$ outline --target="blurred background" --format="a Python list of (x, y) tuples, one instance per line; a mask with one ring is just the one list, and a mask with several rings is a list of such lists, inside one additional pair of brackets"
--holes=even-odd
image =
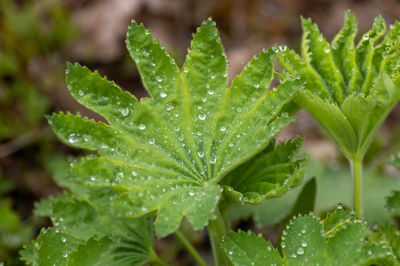
[[(301, 38), (300, 16), (311, 17), (330, 41), (343, 24), (344, 10), (351, 9), (359, 20), (359, 32), (363, 33), (369, 29), (375, 17), (381, 13), (388, 25), (400, 17), (400, 0), (318, 0), (314, 1), (300, 0), (65, 0), (0, 0), (0, 261), (10, 265), (23, 265), (18, 259), (18, 249), (37, 235), (39, 227), (49, 225), (48, 221), (33, 216), (34, 203), (43, 198), (55, 195), (61, 191), (57, 184), (69, 160), (83, 153), (59, 142), (49, 128), (44, 116), (55, 111), (68, 111), (99, 119), (96, 115), (78, 104), (68, 93), (64, 80), (66, 61), (77, 62), (101, 73), (138, 97), (146, 96), (134, 63), (130, 58), (125, 47), (125, 36), (131, 19), (142, 22), (167, 49), (179, 64), (183, 63), (193, 33), (203, 20), (211, 17), (216, 21), (229, 62), (230, 80), (238, 73), (253, 55), (274, 44), (281, 44), (298, 50)], [(338, 201), (349, 205), (351, 185), (346, 162), (314, 121), (304, 110), (295, 115), (300, 119), (283, 131), (279, 138), (284, 139), (299, 134), (306, 134), (305, 149), (314, 158), (307, 176), (317, 175), (319, 210), (323, 211), (333, 207)], [(372, 180), (365, 183), (375, 190), (365, 195), (374, 207), (365, 214), (371, 223), (394, 222), (383, 211), (383, 199), (393, 188), (399, 188), (399, 172), (387, 164), (390, 155), (400, 150), (400, 109), (398, 105), (391, 114), (369, 152), (366, 160)], [(278, 208), (288, 208), (298, 192), (294, 191), (285, 198), (248, 209), (237, 208), (231, 217), (243, 219), (234, 226), (257, 230), (266, 234), (273, 240), (277, 237), (277, 224), (284, 215)], [(157, 247), (168, 259), (188, 263), (180, 250), (179, 244), (168, 238), (157, 242)], [(204, 233), (192, 233), (192, 241), (201, 248), (206, 243)], [(268, 206), (277, 206), (275, 210)]]

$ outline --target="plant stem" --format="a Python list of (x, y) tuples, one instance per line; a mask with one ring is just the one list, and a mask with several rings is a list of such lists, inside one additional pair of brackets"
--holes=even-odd
[(360, 219), (363, 219), (363, 192), (362, 173), (362, 169), (363, 167), (362, 163), (363, 159), (357, 156), (350, 160), (350, 162), (353, 181), (353, 209), (354, 209), (356, 213), (356, 217)]
[(216, 219), (209, 222), (208, 227), (210, 240), (212, 248), (214, 259), (215, 265), (219, 266), (220, 265), (227, 266), (232, 265), (229, 259), (226, 255), (223, 247), (222, 244), (223, 237), (227, 234), (229, 229), (228, 229), (225, 221), (222, 216), (220, 210), (219, 212), (219, 208), (216, 212)]
[(154, 253), (154, 255), (151, 259), (152, 262), (156, 265), (167, 266), (168, 264), (161, 259), (158, 255)]
[(174, 234), (181, 242), (191, 254), (197, 263), (201, 266), (206, 266), (206, 264), (197, 251), (192, 245), (185, 237), (181, 232), (177, 231)]

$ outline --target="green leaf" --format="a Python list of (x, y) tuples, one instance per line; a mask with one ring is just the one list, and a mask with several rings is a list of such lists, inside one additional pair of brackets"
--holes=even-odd
[(358, 68), (356, 64), (355, 54), (354, 39), (356, 35), (357, 31), (357, 21), (353, 13), (346, 11), (345, 16), (344, 26), (340, 31), (334, 38), (331, 44), (331, 53), (337, 67), (340, 71), (343, 78), (348, 91), (347, 90), (346, 94), (357, 88), (361, 81), (361, 77)]
[[(263, 150), (272, 143), (275, 135), (293, 119), (282, 113), (284, 106), (291, 101), (296, 90), (302, 87), (302, 81), (286, 81), (270, 92), (270, 85), (273, 75), (273, 63), (276, 49), (264, 51), (250, 61), (241, 74), (233, 80), (231, 87), (227, 88), (227, 65), (225, 56), (214, 21), (208, 20), (202, 24), (195, 34), (183, 68), (179, 69), (161, 45), (143, 26), (132, 23), (127, 36), (128, 49), (138, 68), (145, 87), (152, 97), (139, 101), (128, 92), (124, 92), (115, 84), (77, 64), (68, 64), (67, 84), (72, 96), (81, 104), (103, 116), (108, 122), (97, 122), (75, 115), (59, 113), (48, 117), (49, 122), (60, 139), (71, 146), (97, 151), (98, 155), (83, 158), (72, 166), (67, 175), (69, 180), (87, 188), (87, 202), (99, 211), (104, 204), (110, 207), (110, 211), (114, 217), (139, 217), (151, 212), (156, 214), (155, 229), (158, 236), (163, 237), (175, 231), (184, 216), (195, 229), (202, 229), (214, 216), (214, 211), (220, 198), (225, 178), (229, 179), (230, 172)], [(270, 180), (271, 184), (285, 184), (280, 194), (300, 182), (304, 158), (295, 160), (292, 153), (290, 158), (286, 158), (280, 163), (289, 165), (279, 180)], [(250, 191), (256, 188), (235, 186), (238, 192), (252, 193), (259, 199), (268, 198), (269, 189)], [(100, 193), (103, 201), (95, 200)]]
[(396, 216), (400, 216), (400, 191), (396, 190), (398, 191), (393, 191), (391, 195), (386, 198), (386, 207), (392, 215)]
[(304, 174), (307, 162), (307, 156), (298, 154), (303, 138), (296, 138), (287, 142), (283, 142), (276, 146), (273, 141), (261, 152), (229, 173), (221, 182), (225, 187), (226, 197), (230, 198), (234, 198), (241, 203), (252, 204), (258, 204), (269, 198), (279, 197), (292, 188), (301, 184), (302, 178)]
[[(37, 207), (35, 213), (37, 215), (50, 216), (53, 223), (54, 227), (48, 230), (43, 230), (33, 245), (28, 247), (21, 253), (23, 259), (33, 265), (53, 265), (54, 263), (62, 265), (142, 265), (149, 261), (154, 255), (154, 249), (152, 225), (152, 216), (148, 215), (135, 219), (130, 219), (115, 217), (109, 212), (109, 206), (102, 205), (103, 209), (96, 210), (84, 200), (79, 200), (70, 195), (66, 194), (54, 199), (44, 200)], [(104, 198), (98, 196), (97, 201), (104, 202)], [(93, 198), (95, 193), (91, 194), (91, 202), (97, 202)], [(54, 250), (50, 250), (53, 245), (57, 246)], [(61, 256), (60, 251), (64, 251)]]
[[(351, 193), (352, 183), (351, 176), (348, 170), (337, 165), (333, 165), (329, 166), (317, 164), (311, 161), (306, 171), (305, 181), (309, 180), (312, 176), (317, 176), (317, 192), (314, 210), (318, 213), (324, 213), (330, 210), (339, 204), (343, 204), (343, 206), (351, 207), (352, 201)], [(365, 172), (364, 183), (364, 197), (365, 207), (364, 220), (373, 225), (378, 224), (394, 224), (394, 221), (385, 207), (386, 202), (385, 198), (388, 197), (393, 189), (400, 190), (400, 181), (392, 176), (385, 175), (374, 169), (369, 169)], [(291, 210), (297, 199), (302, 187), (296, 187), (281, 197), (280, 198), (268, 199), (261, 204), (256, 206), (240, 205), (238, 204), (232, 207), (230, 213), (232, 219), (242, 218), (251, 216), (258, 227), (264, 227), (273, 225), (281, 222), (290, 215)]]
[(261, 237), (257, 237), (251, 233), (246, 234), (245, 232), (231, 233), (227, 236), (224, 242), (224, 247), (228, 256), (234, 265), (266, 265), (260, 258), (269, 258), (269, 264), (282, 265), (382, 265), (395, 265), (396, 261), (395, 257), (387, 242), (377, 242), (370, 238), (371, 232), (366, 224), (359, 220), (348, 217), (343, 219), (343, 212), (340, 210), (335, 212), (328, 217), (329, 223), (322, 223), (317, 217), (308, 215), (300, 217), (291, 221), (284, 231), (281, 243), (282, 257), (278, 256), (279, 254), (272, 246)]
[(319, 32), (317, 26), (308, 19), (302, 19), (303, 29), (302, 58), (292, 52), (284, 51), (278, 54), (278, 60), (284, 70), (306, 82), (305, 89), (296, 94), (295, 102), (300, 106), (306, 108), (334, 139), (345, 156), (349, 159), (356, 157), (363, 158), (365, 153), (382, 123), (394, 106), (400, 99), (400, 63), (398, 46), (400, 42), (400, 25), (397, 21), (391, 28), (390, 32), (381, 40), (385, 33), (385, 23), (381, 16), (376, 19), (372, 29), (367, 33), (363, 35), (355, 50), (354, 40), (357, 30), (356, 20), (354, 15), (348, 11), (345, 15), (345, 24), (330, 45)]
[(310, 67), (316, 71), (320, 76), (325, 87), (330, 93), (335, 102), (339, 104), (343, 101), (343, 79), (334, 62), (334, 60), (331, 54), (331, 49), (329, 44), (318, 30), (318, 26), (312, 23), (311, 19), (306, 19), (302, 18), (303, 37), (302, 42), (302, 55)]
[(394, 156), (391, 158), (391, 162), (393, 166), (394, 166), (398, 169), (400, 170), (400, 155), (396, 156)]

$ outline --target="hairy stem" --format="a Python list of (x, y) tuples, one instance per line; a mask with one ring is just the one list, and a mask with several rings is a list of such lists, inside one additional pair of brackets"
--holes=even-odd
[(201, 266), (206, 266), (206, 264), (197, 251), (192, 245), (181, 232), (177, 231), (174, 234), (181, 242), (185, 247), (191, 254), (197, 263)]
[(363, 161), (361, 157), (355, 156), (350, 161), (352, 175), (353, 181), (353, 209), (354, 209), (356, 213), (356, 217), (362, 219), (363, 217), (363, 193), (362, 172), (362, 167), (363, 169), (362, 161)]
[(223, 237), (227, 234), (229, 230), (227, 225), (219, 209), (216, 212), (216, 219), (209, 222), (208, 226), (209, 234), (210, 239), (213, 253), (215, 265), (218, 266), (232, 265), (229, 259), (226, 255), (222, 244)]

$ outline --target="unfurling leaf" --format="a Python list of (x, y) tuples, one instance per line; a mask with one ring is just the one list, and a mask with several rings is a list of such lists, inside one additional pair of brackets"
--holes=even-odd
[(303, 28), (302, 57), (298, 56), (293, 50), (281, 51), (277, 58), (284, 70), (306, 82), (305, 89), (300, 91), (295, 98), (297, 104), (307, 109), (335, 140), (346, 157), (350, 159), (357, 157), (362, 158), (383, 121), (400, 98), (400, 51), (398, 47), (400, 43), (400, 23), (396, 21), (384, 38), (386, 26), (384, 20), (379, 16), (375, 21), (373, 27), (369, 32), (363, 35), (357, 46), (353, 43), (357, 30), (357, 23), (354, 15), (349, 11), (345, 15), (345, 24), (330, 45), (318, 30), (317, 25), (311, 23), (311, 19), (302, 19)]

